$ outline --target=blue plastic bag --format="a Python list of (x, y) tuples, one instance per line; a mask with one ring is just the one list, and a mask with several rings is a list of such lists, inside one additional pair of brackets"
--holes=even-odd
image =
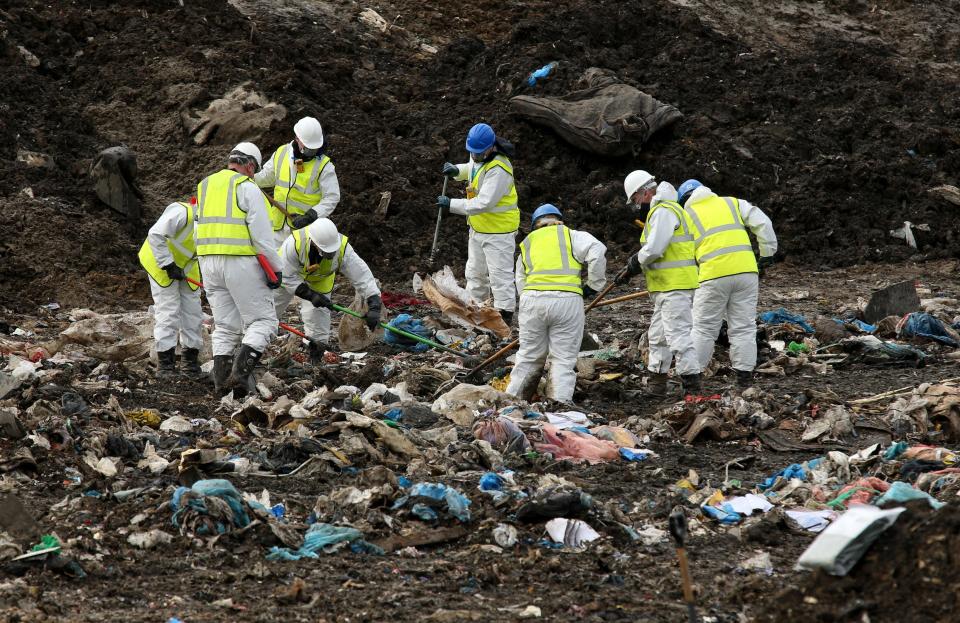
[(802, 315), (793, 314), (782, 308), (777, 310), (764, 312), (759, 315), (759, 320), (765, 324), (777, 325), (775, 324), (791, 323), (802, 327), (805, 332), (810, 333), (814, 333), (813, 327), (807, 323)]
[(528, 76), (527, 85), (531, 87), (535, 86), (538, 80), (548, 77), (553, 70), (557, 68), (558, 62), (554, 61), (534, 71)]
[[(197, 514), (211, 517), (217, 534), (222, 534), (233, 528), (243, 528), (250, 523), (245, 503), (233, 484), (224, 479), (199, 480), (190, 488), (179, 486), (171, 498), (171, 507), (173, 511), (172, 522), (178, 529), (190, 514)], [(228, 509), (226, 513), (212, 511), (207, 498), (216, 498), (225, 502)], [(201, 536), (211, 533), (206, 525), (201, 525), (196, 532)]]
[[(426, 327), (421, 319), (414, 318), (408, 314), (399, 314), (388, 323), (388, 325), (427, 339), (431, 338), (433, 332), (427, 327)], [(384, 338), (386, 343), (396, 345), (404, 348), (413, 352), (425, 352), (429, 347), (428, 345), (385, 329)]]
[(621, 447), (619, 451), (622, 458), (629, 462), (638, 462), (643, 461), (650, 457), (651, 453), (645, 450), (634, 449)]
[(363, 552), (383, 554), (383, 550), (362, 540), (362, 533), (357, 529), (345, 526), (336, 526), (325, 523), (313, 523), (305, 534), (303, 545), (296, 550), (274, 546), (266, 556), (267, 560), (282, 561), (294, 561), (306, 558), (316, 559), (318, 550), (327, 553), (334, 551), (340, 543), (357, 543), (362, 544), (360, 548)]
[(415, 502), (411, 511), (430, 520), (436, 519), (436, 513), (425, 513), (424, 508), (433, 510), (432, 506), (439, 506), (441, 502), (445, 505), (445, 509), (450, 515), (463, 522), (469, 522), (471, 518), (469, 509), (470, 501), (466, 496), (457, 490), (440, 483), (418, 483), (410, 487), (408, 494), (396, 500), (392, 509), (403, 508), (411, 498), (417, 498), (431, 500), (437, 503), (429, 506), (423, 501)]
[(873, 504), (879, 506), (889, 502), (898, 503), (903, 503), (908, 501), (922, 499), (927, 500), (931, 507), (936, 510), (944, 506), (946, 504), (937, 500), (929, 494), (923, 491), (917, 489), (908, 483), (900, 481), (895, 481), (887, 491), (873, 501)]

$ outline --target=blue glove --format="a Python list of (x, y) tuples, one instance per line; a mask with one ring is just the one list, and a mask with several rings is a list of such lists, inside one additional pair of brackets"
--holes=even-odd
[(437, 197), (437, 205), (441, 208), (443, 216), (448, 216), (450, 213), (451, 198), (442, 195)]

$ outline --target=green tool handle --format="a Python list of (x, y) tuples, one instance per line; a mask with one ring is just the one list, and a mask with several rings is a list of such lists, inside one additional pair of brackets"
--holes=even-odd
[[(378, 325), (387, 330), (425, 344), (442, 351), (450, 353), (462, 358), (467, 357), (467, 354), (445, 346), (433, 341), (382, 322)], [(362, 314), (336, 304), (332, 304), (333, 310), (359, 318), (365, 318)]]

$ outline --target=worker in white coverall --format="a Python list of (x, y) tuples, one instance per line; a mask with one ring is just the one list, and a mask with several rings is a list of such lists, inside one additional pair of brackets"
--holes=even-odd
[(301, 299), (301, 315), (307, 336), (327, 343), (330, 333), (330, 311), (333, 307), (330, 298), (337, 274), (344, 274), (367, 304), (368, 310), (364, 318), (368, 327), (372, 332), (379, 324), (382, 306), (379, 288), (370, 269), (349, 243), (347, 236), (340, 234), (331, 220), (320, 217), (305, 228), (294, 231), (283, 244), (280, 250), (283, 273), (286, 277), (282, 288), (276, 292), (275, 302), (278, 316), (282, 313), (294, 296)]
[[(261, 153), (253, 143), (239, 143), (230, 153), (226, 168), (203, 179), (198, 186), (198, 214), (196, 234), (197, 253), (215, 323), (212, 339), (214, 362), (214, 382), (218, 391), (233, 389), (238, 395), (247, 393), (253, 384), (253, 371), (266, 348), (277, 332), (278, 322), (271, 290), (281, 287), (282, 271), (267, 210), (267, 199), (252, 179), (261, 162)], [(271, 280), (262, 260), (275, 274), (275, 279)]]
[[(679, 198), (684, 207), (687, 224), (695, 238), (695, 256), (698, 263), (699, 286), (694, 296), (693, 311), (693, 339), (701, 369), (705, 369), (710, 362), (723, 320), (727, 320), (731, 364), (736, 373), (738, 386), (745, 387), (751, 386), (757, 357), (756, 336), (756, 315), (759, 281), (758, 273), (773, 264), (778, 241), (769, 217), (746, 200), (729, 197), (720, 197), (696, 180), (688, 180), (679, 187)], [(758, 241), (760, 260), (755, 258), (748, 231), (755, 235)]]
[(624, 186), (628, 201), (639, 213), (645, 224), (640, 238), (641, 250), (630, 257), (625, 271), (620, 274), (618, 282), (625, 283), (634, 276), (644, 272), (648, 292), (654, 307), (648, 331), (648, 370), (653, 374), (647, 386), (650, 396), (663, 397), (667, 395), (668, 373), (672, 361), (676, 360), (676, 373), (681, 377), (683, 395), (697, 395), (702, 389), (701, 370), (692, 338), (692, 306), (698, 280), (694, 238), (683, 217), (683, 209), (677, 201), (677, 191), (667, 182), (658, 183), (651, 174), (642, 170), (632, 171), (625, 179)]
[[(584, 329), (584, 310), (583, 299), (592, 297), (605, 286), (606, 247), (589, 233), (570, 229), (563, 224), (561, 211), (551, 204), (544, 204), (535, 211), (532, 218), (533, 230), (521, 244), (515, 270), (516, 288), (520, 291), (519, 328), (520, 347), (506, 392), (518, 397), (526, 393), (527, 383), (538, 382), (539, 373), (548, 357), (550, 362), (551, 398), (561, 402), (572, 403), (576, 382), (576, 364)], [(586, 285), (581, 280), (581, 270), (585, 263), (587, 268)]]
[(513, 266), (516, 233), (519, 228), (520, 213), (513, 166), (509, 158), (513, 151), (512, 144), (502, 139), (498, 139), (490, 125), (481, 123), (471, 127), (466, 140), (466, 148), (470, 155), (470, 161), (462, 164), (444, 163), (443, 174), (456, 180), (468, 182), (465, 199), (452, 199), (443, 195), (437, 198), (444, 217), (452, 213), (466, 216), (469, 227), (468, 255), (465, 271), (467, 291), (476, 302), (482, 303), (492, 296), (494, 305), (509, 326), (516, 308), (516, 292), (513, 279)]
[(277, 248), (285, 241), (291, 231), (303, 228), (319, 218), (329, 217), (334, 211), (340, 199), (340, 188), (335, 168), (329, 157), (323, 153), (324, 137), (321, 124), (314, 117), (303, 117), (294, 126), (294, 140), (279, 147), (254, 178), (257, 185), (263, 188), (273, 187), (273, 195), (267, 197), (270, 202), (269, 213)]
[(192, 377), (201, 374), (198, 358), (202, 342), (201, 327), (203, 318), (199, 287), (186, 281), (187, 276), (198, 282), (202, 279), (197, 258), (194, 232), (195, 220), (195, 204), (186, 202), (174, 202), (169, 205), (150, 230), (139, 252), (140, 263), (148, 273), (154, 309), (154, 332), (158, 361), (158, 376), (170, 375), (176, 371), (175, 350), (179, 340), (183, 350), (184, 371)]

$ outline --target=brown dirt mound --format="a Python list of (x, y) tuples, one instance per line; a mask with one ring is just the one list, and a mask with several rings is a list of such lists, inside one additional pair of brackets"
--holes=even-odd
[[(912, 251), (887, 233), (905, 220), (932, 225), (921, 237), (921, 257), (954, 256), (958, 247), (955, 208), (926, 194), (929, 187), (956, 181), (960, 167), (956, 73), (937, 60), (956, 52), (960, 43), (941, 27), (924, 28), (919, 39), (899, 26), (926, 16), (950, 24), (958, 9), (884, 3), (876, 17), (858, 2), (828, 3), (819, 19), (859, 25), (825, 30), (788, 14), (780, 31), (766, 31), (748, 0), (731, 0), (728, 15), (741, 18), (743, 29), (719, 27), (701, 13), (665, 1), (473, 3), (456, 17), (440, 6), (397, 0), (377, 6), (398, 27), (383, 35), (360, 24), (353, 4), (283, 2), (269, 15), (262, 6), (245, 16), (224, 0), (163, 1), (139, 0), (120, 4), (10, 0), (0, 12), (0, 55), (6, 68), (0, 77), (0, 277), (0, 304), (19, 308), (60, 300), (75, 304), (142, 304), (147, 298), (146, 282), (134, 258), (147, 226), (127, 226), (94, 199), (85, 173), (93, 157), (104, 147), (124, 142), (139, 154), (147, 225), (169, 201), (187, 196), (200, 178), (221, 164), (225, 147), (189, 144), (178, 118), (184, 105), (204, 105), (245, 80), (289, 110), (288, 122), (275, 124), (260, 143), (266, 153), (288, 139), (293, 119), (315, 113), (324, 124), (329, 153), (337, 164), (344, 196), (334, 218), (383, 279), (405, 282), (429, 251), (442, 161), (462, 159), (462, 136), (474, 121), (487, 120), (516, 144), (519, 190), (525, 214), (547, 200), (563, 206), (571, 223), (600, 235), (616, 254), (636, 246), (638, 234), (622, 204), (621, 177), (640, 165), (675, 183), (695, 176), (720, 192), (749, 198), (773, 215), (786, 258), (815, 266), (908, 258)], [(603, 67), (685, 112), (685, 120), (653, 139), (636, 158), (603, 159), (575, 150), (548, 131), (509, 115), (508, 102), (530, 70), (556, 59), (560, 71), (532, 92), (555, 95), (568, 91), (587, 66)], [(454, 218), (443, 226), (439, 260), (459, 266), (465, 257), (466, 237), (463, 223)], [(55, 170), (33, 169), (15, 160), (18, 149), (50, 153)], [(388, 216), (381, 220), (372, 214), (384, 190), (394, 195)], [(126, 281), (121, 292), (104, 291), (99, 274)], [(32, 68), (23, 60), (21, 45), (41, 62)], [(415, 46), (418, 41), (440, 48), (435, 56)], [(37, 200), (19, 193), (29, 186)]]
[(757, 608), (759, 622), (798, 621), (819, 622), (860, 621), (917, 623), (950, 620), (960, 603), (960, 574), (956, 562), (960, 549), (960, 507), (950, 504), (937, 511), (931, 511), (925, 502), (913, 503), (894, 525), (883, 534), (847, 576), (838, 578), (819, 572), (813, 573), (796, 587), (788, 589), (768, 600), (768, 604)]

